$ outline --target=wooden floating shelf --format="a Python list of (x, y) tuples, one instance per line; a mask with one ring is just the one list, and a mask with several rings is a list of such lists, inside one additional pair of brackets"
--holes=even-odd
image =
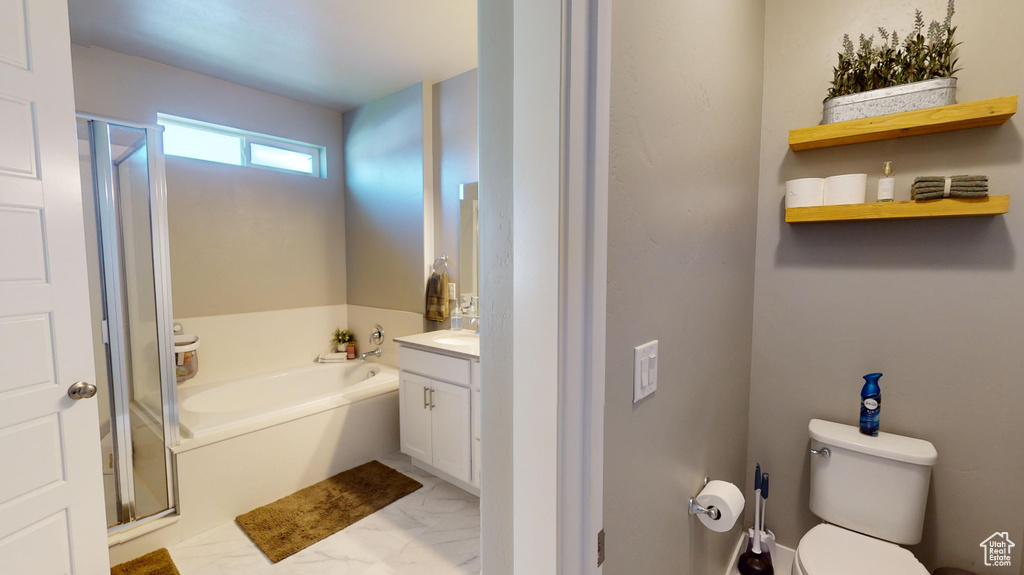
[(789, 134), (789, 146), (794, 151), (798, 151), (959, 130), (1003, 124), (1017, 112), (1018, 95), (991, 99), (835, 123), (791, 130)]
[(909, 219), (981, 216), (991, 216), (1008, 213), (1010, 200), (1010, 196), (1002, 195), (983, 198), (950, 198), (924, 201), (894, 202), (788, 208), (785, 217), (786, 223), (801, 223), (870, 220)]

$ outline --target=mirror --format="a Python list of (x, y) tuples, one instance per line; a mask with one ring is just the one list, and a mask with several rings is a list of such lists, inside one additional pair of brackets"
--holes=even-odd
[(474, 182), (460, 185), (459, 274), (459, 280), (462, 298), (468, 300), (462, 304), (465, 306), (470, 298), (479, 295), (479, 206), (478, 183)]

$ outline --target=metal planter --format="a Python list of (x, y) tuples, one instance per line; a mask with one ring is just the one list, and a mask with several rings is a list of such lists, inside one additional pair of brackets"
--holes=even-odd
[(956, 78), (938, 78), (833, 98), (824, 103), (822, 124), (826, 124), (955, 104)]

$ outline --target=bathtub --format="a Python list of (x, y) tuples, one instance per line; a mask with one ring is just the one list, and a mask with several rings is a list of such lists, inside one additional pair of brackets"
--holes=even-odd
[(393, 391), (398, 390), (398, 371), (392, 367), (373, 363), (337, 363), (333, 364), (314, 364), (257, 375), (185, 387), (179, 390), (179, 420), (182, 437), (189, 439), (204, 439), (216, 436), (225, 438), (355, 402)]
[(398, 372), (395, 368), (375, 363), (314, 364), (257, 375), (179, 388), (179, 415), (182, 443), (172, 448), (177, 475), (181, 538), (188, 538), (340, 472), (399, 450)]

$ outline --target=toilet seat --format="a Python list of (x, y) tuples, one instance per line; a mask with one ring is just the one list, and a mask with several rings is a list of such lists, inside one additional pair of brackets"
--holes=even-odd
[(874, 538), (829, 524), (821, 524), (810, 530), (799, 542), (794, 562), (794, 575), (861, 575), (865, 573), (876, 575), (929, 575), (928, 571), (909, 551), (889, 542)]

